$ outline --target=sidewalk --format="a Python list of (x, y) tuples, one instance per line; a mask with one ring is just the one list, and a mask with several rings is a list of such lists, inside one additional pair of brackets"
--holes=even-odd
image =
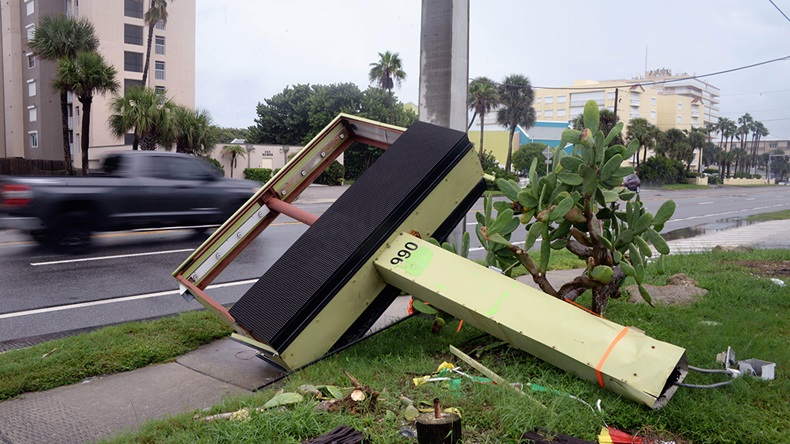
[[(223, 339), (181, 356), (175, 362), (148, 367), (124, 373), (95, 378), (80, 383), (43, 392), (29, 393), (17, 399), (0, 402), (0, 444), (55, 443), (80, 443), (114, 436), (125, 430), (135, 430), (146, 421), (211, 406), (226, 397), (245, 394), (281, 376), (280, 372), (256, 357), (252, 349), (229, 339)], [(669, 242), (673, 252), (688, 252), (709, 249), (717, 245), (729, 247), (745, 246), (790, 248), (790, 220), (759, 223), (745, 227)], [(374, 330), (384, 327), (405, 315), (408, 298), (401, 296), (375, 325)], [(339, 187), (311, 187), (302, 196), (304, 204), (338, 196)], [(556, 287), (578, 275), (578, 270), (548, 272), (548, 278)], [(519, 279), (528, 284), (533, 284), (529, 276)]]

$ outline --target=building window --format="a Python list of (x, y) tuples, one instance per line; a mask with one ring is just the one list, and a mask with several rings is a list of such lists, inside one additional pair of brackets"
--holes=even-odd
[(134, 134), (132, 133), (128, 133), (124, 135), (124, 145), (133, 145), (134, 139)]
[(34, 12), (34, 3), (32, 0), (30, 0), (25, 3), (26, 8), (26, 15), (32, 15)]
[(651, 119), (655, 119), (656, 117), (656, 112), (655, 110), (651, 110), (650, 117)]
[(38, 146), (38, 133), (37, 131), (33, 131), (28, 133), (29, 135), (29, 143), (31, 148), (37, 148)]
[(29, 106), (28, 109), (29, 117), (29, 121), (32, 122), (36, 122), (37, 120), (37, 110), (35, 106)]
[(682, 124), (682, 115), (678, 115), (677, 118), (677, 124)]
[(682, 111), (683, 108), (682, 103), (678, 103), (677, 105), (677, 109), (678, 111)]
[(535, 99), (535, 103), (538, 104), (542, 103), (542, 98), (540, 97), (538, 97)]
[(552, 96), (547, 96), (546, 98), (545, 96), (544, 103), (547, 104), (552, 104), (553, 102), (554, 97)]
[(143, 0), (124, 0), (124, 15), (128, 17), (138, 18), (143, 19)]
[(615, 100), (615, 92), (608, 92), (607, 95), (607, 100), (611, 101)]
[(139, 45), (143, 46), (143, 27), (141, 26), (129, 24), (124, 24), (124, 43), (129, 44)]
[(564, 109), (558, 109), (557, 112), (557, 117), (565, 117), (566, 115), (566, 110)]
[(26, 26), (26, 33), (27, 41), (32, 41), (35, 35), (35, 25), (31, 24)]
[(567, 97), (563, 95), (564, 96), (557, 96), (557, 103), (566, 103)]
[(156, 85), (155, 90), (159, 99), (159, 103), (162, 104), (166, 101), (166, 88), (163, 86), (157, 86)]
[(536, 117), (541, 117), (542, 115), (542, 110), (537, 110), (536, 113)]
[(652, 97), (651, 100), (651, 104), (652, 106), (656, 106), (657, 99), (655, 98), (657, 97)]
[(125, 92), (134, 87), (141, 87), (142, 85), (142, 81), (138, 79), (124, 79), (124, 92)]
[(155, 39), (155, 53), (161, 55), (165, 55), (165, 37), (161, 36), (156, 36)]
[(143, 72), (143, 54), (135, 52), (128, 51), (124, 51), (124, 70), (132, 72)]
[(35, 68), (36, 64), (36, 57), (32, 53), (28, 53), (27, 56), (28, 64), (28, 68), (30, 69)]
[(33, 97), (36, 96), (37, 92), (37, 85), (35, 80), (29, 80), (27, 81), (28, 85), (28, 93), (29, 97)]
[(549, 109), (550, 110), (545, 110), (544, 115), (544, 117), (553, 117), (553, 110)]
[(769, 148), (773, 148), (774, 149), (778, 147), (778, 144), (776, 143), (769, 143)]
[(156, 29), (161, 30), (165, 30), (166, 28), (165, 22), (161, 20), (160, 20), (156, 23), (155, 27)]
[(165, 80), (165, 62), (163, 61), (156, 61), (155, 64), (155, 79), (158, 80)]

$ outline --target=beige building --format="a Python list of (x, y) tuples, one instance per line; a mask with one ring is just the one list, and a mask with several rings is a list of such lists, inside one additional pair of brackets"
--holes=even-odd
[(666, 94), (651, 86), (643, 86), (637, 83), (629, 84), (623, 80), (596, 81), (590, 80), (580, 80), (567, 87), (554, 89), (535, 89), (535, 98), (534, 105), (537, 120), (565, 121), (573, 120), (583, 112), (584, 105), (590, 100), (595, 100), (601, 109), (607, 109), (615, 113), (627, 128), (631, 119), (639, 117), (645, 119), (662, 130), (673, 128), (686, 129), (702, 126), (704, 110), (700, 99), (676, 94)]
[[(117, 79), (121, 86), (120, 95), (125, 88), (141, 83), (147, 40), (147, 29), (142, 18), (149, 2), (142, 0), (10, 0), (2, 2), (0, 17), (2, 24), (1, 44), (3, 52), (0, 74), (3, 108), (0, 112), (0, 122), (4, 136), (0, 141), (0, 157), (22, 157), (30, 159), (63, 160), (63, 143), (59, 95), (53, 92), (50, 85), (56, 69), (56, 62), (38, 60), (30, 52), (25, 43), (34, 35), (35, 27), (41, 16), (63, 14), (87, 18), (94, 26), (100, 42), (99, 52), (118, 70)], [(195, 3), (188, 1), (168, 2), (168, 22), (155, 26), (148, 80), (148, 86), (167, 91), (167, 95), (178, 104), (193, 108), (195, 100)], [(107, 151), (130, 148), (132, 138), (118, 139), (111, 135), (107, 125), (110, 96), (94, 96), (91, 116), (90, 155), (92, 165)], [(70, 96), (69, 126), (72, 155), (76, 166), (80, 166), (80, 123), (81, 113), (79, 102)]]

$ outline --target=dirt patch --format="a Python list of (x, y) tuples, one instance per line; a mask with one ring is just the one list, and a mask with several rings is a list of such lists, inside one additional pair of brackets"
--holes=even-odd
[(734, 264), (748, 268), (757, 274), (768, 277), (790, 278), (790, 260), (770, 261), (742, 260), (737, 261), (732, 261)]
[[(689, 305), (698, 300), (709, 291), (696, 287), (697, 283), (683, 273), (674, 275), (670, 276), (667, 280), (668, 285), (664, 286), (657, 286), (646, 284), (644, 286), (650, 294), (653, 304), (678, 305)], [(626, 287), (629, 294), (628, 303), (646, 303), (641, 296), (636, 285)]]

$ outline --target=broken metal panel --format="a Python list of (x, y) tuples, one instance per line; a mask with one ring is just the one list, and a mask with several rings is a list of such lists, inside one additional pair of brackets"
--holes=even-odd
[(403, 232), (375, 261), (375, 266), (386, 282), (403, 290), (547, 362), (631, 399), (659, 409), (670, 399), (677, 387), (673, 383), (682, 381), (687, 369), (685, 349), (650, 338), (637, 329), (625, 327), (578, 309), (569, 304)]
[[(343, 336), (352, 321), (362, 317), (363, 312), (372, 302), (372, 298), (381, 293), (387, 285), (375, 269), (373, 262), (402, 229), (412, 230), (426, 238), (434, 236), (437, 228), (454, 209), (461, 203), (460, 199), (480, 183), (482, 172), (476, 153), (472, 149), (459, 164), (409, 216), (390, 237), (387, 242), (381, 244), (369, 260), (359, 270), (354, 276), (350, 284), (343, 287), (288, 346), (281, 351), (282, 358), (292, 368), (299, 368), (325, 355)], [(473, 198), (476, 202), (479, 193)], [(393, 295), (400, 294), (398, 289)]]
[[(172, 273), (183, 288), (191, 287), (188, 294), (213, 311), (214, 302), (203, 290), (244, 250), (280, 213), (269, 209), (265, 204), (275, 198), (290, 204), (352, 143), (356, 141), (371, 143), (381, 147), (386, 147), (398, 138), (406, 129), (344, 114), (340, 114), (277, 173), (227, 221)], [(219, 312), (228, 321), (234, 320)]]
[(255, 285), (230, 309), (230, 313), (251, 338), (272, 348), (288, 367), (297, 368), (325, 355), (331, 349), (359, 338), (366, 330), (367, 318), (376, 319), (399, 293), (395, 288), (389, 292), (372, 265), (376, 253), (386, 241), (401, 231), (415, 230), (423, 236), (445, 237), (479, 197), (485, 187), (482, 170), (466, 134), (416, 121), (396, 142), (355, 184), (351, 187), (272, 265)]

